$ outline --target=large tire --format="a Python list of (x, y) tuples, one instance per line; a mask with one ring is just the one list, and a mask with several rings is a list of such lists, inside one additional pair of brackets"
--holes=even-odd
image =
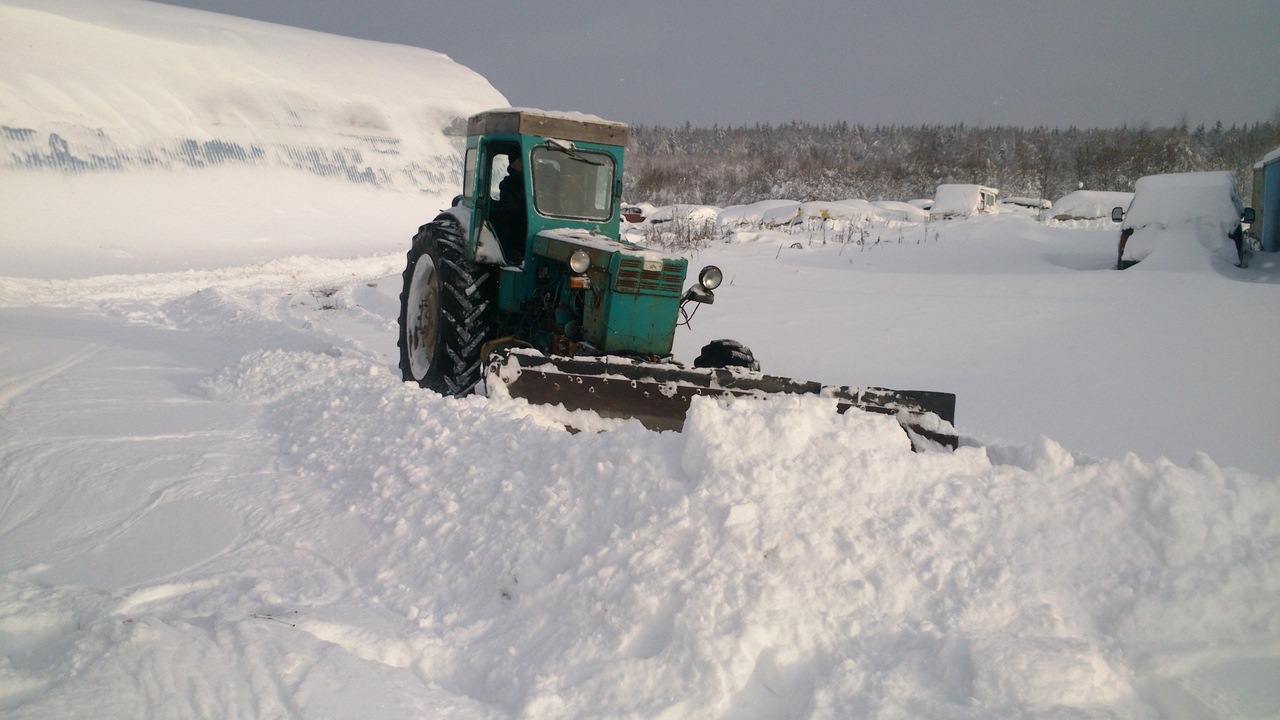
[(733, 340), (723, 339), (713, 341), (704, 346), (699, 357), (695, 359), (695, 368), (717, 368), (738, 367), (755, 371), (760, 371), (760, 365), (751, 350), (741, 343)]
[(448, 396), (470, 393), (481, 379), (481, 347), (492, 335), (491, 307), (493, 294), (489, 269), (465, 259), (465, 242), (459, 224), (452, 218), (444, 217), (421, 227), (407, 256), (399, 320), (400, 367), (403, 379)]

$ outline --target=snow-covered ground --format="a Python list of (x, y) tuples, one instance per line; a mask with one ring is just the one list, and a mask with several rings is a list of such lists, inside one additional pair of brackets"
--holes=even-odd
[[(855, 412), (841, 417), (821, 398), (695, 405), (684, 433), (651, 433), (632, 423), (612, 432), (569, 434), (546, 413), (513, 400), (443, 398), (400, 382), (394, 359), (400, 272), (409, 235), (447, 202), (447, 195), (321, 178), (299, 168), (227, 165), (84, 174), (0, 170), (0, 713), (7, 717), (696, 718), (1276, 718), (1280, 706), (1280, 449), (1274, 441), (1280, 386), (1271, 377), (1280, 342), (1280, 264), (1262, 254), (1245, 270), (1207, 256), (1199, 268), (1113, 271), (1116, 229), (1108, 222), (1038, 223), (1025, 213), (931, 223), (863, 217), (769, 229), (739, 222), (690, 261), (724, 267), (726, 283), (676, 340), (679, 358), (718, 336), (746, 341), (770, 372), (826, 382), (954, 391), (963, 447), (953, 454), (913, 454), (892, 420)], [(164, 9), (188, 28), (220, 28), (217, 16)], [(752, 214), (699, 208), (704, 219)]]

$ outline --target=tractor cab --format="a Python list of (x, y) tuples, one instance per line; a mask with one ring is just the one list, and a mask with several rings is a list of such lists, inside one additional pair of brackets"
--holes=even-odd
[(507, 267), (523, 267), (530, 251), (529, 240), (544, 230), (574, 228), (616, 238), (619, 232), (623, 153), (628, 133), (627, 125), (576, 115), (562, 115), (523, 110), (498, 110), (479, 114), (469, 119), (463, 202), (481, 222), (473, 222), (468, 244), (475, 258)]
[(681, 303), (690, 299), (707, 302), (709, 295), (686, 299), (683, 290), (688, 261), (632, 244), (620, 236), (623, 156), (628, 135), (628, 126), (584, 115), (504, 108), (470, 117), (464, 167), (464, 193), (454, 214), (465, 229), (466, 260), (491, 269), (495, 277), (494, 316), (499, 337), (515, 336), (542, 349), (664, 357), (670, 353)]

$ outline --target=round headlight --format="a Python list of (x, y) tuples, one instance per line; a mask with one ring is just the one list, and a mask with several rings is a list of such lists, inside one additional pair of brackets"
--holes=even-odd
[(570, 268), (573, 272), (581, 274), (587, 271), (590, 266), (590, 256), (585, 250), (577, 249), (571, 255), (568, 262)]
[(705, 288), (709, 290), (714, 290), (722, 283), (723, 279), (722, 271), (714, 265), (704, 267), (700, 272), (699, 277), (699, 283)]

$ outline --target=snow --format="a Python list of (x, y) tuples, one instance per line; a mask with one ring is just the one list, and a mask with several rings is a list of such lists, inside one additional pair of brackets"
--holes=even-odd
[(987, 208), (983, 198), (984, 193), (990, 195), (993, 205), (997, 191), (977, 185), (963, 184), (942, 184), (936, 189), (934, 203), (931, 209), (931, 213), (934, 217), (969, 216), (979, 212), (996, 212), (999, 206)]
[(800, 214), (800, 203), (792, 200), (776, 199), (718, 209), (714, 216), (717, 224), (728, 228), (743, 227), (759, 227), (791, 224)]
[(873, 202), (877, 214), (887, 220), (922, 223), (929, 219), (928, 211), (906, 202), (883, 200)]
[(1235, 190), (1235, 182), (1231, 173), (1223, 171), (1156, 175), (1140, 178), (1135, 185), (1135, 197), (1125, 215), (1122, 228), (1134, 230), (1124, 249), (1123, 260), (1149, 262), (1146, 268), (1175, 269), (1206, 264), (1211, 255), (1225, 262), (1237, 262), (1237, 250), (1227, 236), (1240, 224), (1243, 206)]
[[(914, 454), (893, 419), (862, 413), (835, 414), (829, 398), (695, 402), (684, 433), (649, 433), (632, 420), (605, 432), (566, 433), (555, 414), (506, 397), (446, 399), (399, 381), (395, 321), (407, 240), (454, 193), (358, 183), (273, 164), (83, 172), (0, 168), (0, 503), (0, 710), (6, 717), (695, 718), (1272, 718), (1280, 714), (1280, 452), (1273, 441), (1280, 386), (1269, 378), (1280, 335), (1280, 267), (1264, 253), (1245, 270), (1212, 258), (1191, 269), (1112, 272), (1117, 228), (1083, 228), (1011, 214), (935, 223), (868, 219), (855, 243), (797, 224), (778, 231), (746, 226), (690, 256), (692, 265), (720, 264), (727, 279), (675, 345), (686, 361), (708, 340), (732, 336), (752, 346), (767, 372), (820, 381), (957, 392), (958, 452)], [(89, 40), (107, 35), (90, 21), (116, 17), (154, 66), (203, 37), (237, 37), (245, 57), (269, 69), (275, 28), (155, 4), (46, 2), (73, 17)], [(457, 105), (504, 105), (468, 80), (454, 87)], [(0, 4), (3, 32), (26, 32), (29, 7)], [(307, 84), (316, 97), (340, 97), (320, 70)], [(367, 44), (353, 64), (405, 51)], [(313, 48), (346, 48), (347, 39), (305, 34)], [(177, 137), (180, 113), (151, 136)], [(187, 97), (216, 89), (186, 77)], [(319, 131), (307, 141), (328, 148), (341, 141)]]
[(1049, 201), (1041, 198), (1021, 197), (1014, 196), (1001, 199), (1001, 204), (1005, 204), (1016, 205), (1037, 210), (1044, 209), (1051, 209), (1053, 204)]
[(509, 103), (483, 77), (436, 52), (330, 35), (135, 0), (5, 0), (0, 7), (0, 110), (0, 168), (48, 168), (102, 170), (207, 167), (216, 165), (303, 168), (317, 175), (348, 178), (351, 182), (441, 194), (460, 185), (459, 172), (447, 162), (460, 151), (456, 124), (471, 114)]
[(658, 223), (678, 221), (700, 225), (708, 223), (714, 223), (720, 210), (714, 207), (701, 205), (687, 205), (680, 205), (664, 206), (656, 209), (647, 216), (648, 223)]
[(1112, 210), (1116, 207), (1127, 208), (1135, 195), (1131, 192), (1078, 190), (1067, 194), (1053, 204), (1054, 220), (1088, 220), (1104, 218), (1110, 218)]

